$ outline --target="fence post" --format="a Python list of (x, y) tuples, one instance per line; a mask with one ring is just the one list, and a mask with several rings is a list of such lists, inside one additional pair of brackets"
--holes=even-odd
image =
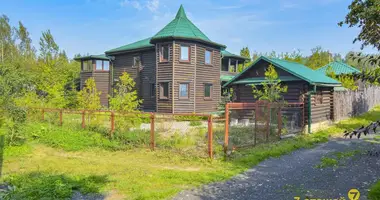
[(212, 115), (209, 115), (208, 120), (208, 150), (209, 158), (212, 159), (213, 159), (213, 127), (212, 122), (213, 118)]
[(60, 126), (62, 126), (63, 122), (63, 112), (61, 108), (59, 114)]
[(260, 103), (256, 102), (255, 105), (255, 124), (254, 139), (254, 146), (256, 146), (257, 140), (257, 135), (258, 127), (257, 125), (258, 119), (259, 105), (258, 104)]
[(151, 113), (150, 119), (151, 117), (150, 132), (150, 147), (152, 151), (154, 150), (155, 146), (155, 139), (154, 135), (155, 131), (154, 128), (155, 130), (155, 114), (153, 113)]
[(278, 136), (281, 140), (282, 123), (282, 117), (281, 112), (281, 108), (279, 105), (278, 112), (278, 117), (277, 115), (278, 119)]
[(225, 106), (225, 128), (224, 145), (224, 150), (226, 156), (227, 154), (228, 146), (229, 140), (228, 142), (229, 132), (229, 104), (228, 102)]
[(42, 121), (44, 121), (44, 113), (45, 113), (44, 109), (41, 109), (42, 115)]
[(270, 126), (272, 112), (271, 114), (271, 103), (269, 102), (267, 102), (267, 108), (269, 113), (267, 118), (266, 127), (266, 142), (270, 141), (269, 140)]
[(85, 128), (85, 110), (83, 110), (82, 113), (82, 128)]
[(114, 120), (115, 116), (113, 111), (111, 111), (111, 130), (110, 135), (112, 139), (115, 127), (115, 118)]

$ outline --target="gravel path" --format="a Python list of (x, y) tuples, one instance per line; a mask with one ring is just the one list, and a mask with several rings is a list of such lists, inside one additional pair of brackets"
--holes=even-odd
[[(300, 196), (302, 200), (308, 197), (313, 198), (339, 199), (340, 196), (348, 199), (347, 192), (352, 188), (356, 188), (360, 191), (361, 195), (360, 199), (367, 199), (366, 196), (371, 185), (380, 179), (380, 156), (370, 155), (367, 151), (380, 152), (380, 144), (376, 144), (370, 143), (361, 139), (335, 139), (311, 149), (302, 149), (281, 157), (269, 159), (242, 174), (240, 174), (227, 181), (206, 185), (200, 188), (188, 191), (183, 191), (174, 198), (176, 200), (189, 199), (193, 200), (200, 199), (279, 199), (283, 200), (288, 199), (294, 199), (295, 196)], [(353, 152), (354, 149), (361, 151), (354, 156), (339, 159), (339, 167), (316, 168), (315, 166), (321, 163), (322, 156), (333, 157), (334, 152)]]

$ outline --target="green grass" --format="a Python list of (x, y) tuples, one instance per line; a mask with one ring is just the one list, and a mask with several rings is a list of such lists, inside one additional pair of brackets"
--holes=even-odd
[(343, 165), (346, 160), (362, 152), (358, 150), (351, 150), (353, 151), (337, 152), (332, 153), (331, 157), (329, 157), (325, 156), (321, 158), (321, 160), (320, 164), (319, 164), (314, 167), (319, 168), (334, 167), (338, 167), (338, 165)]
[(373, 185), (370, 189), (368, 194), (368, 198), (371, 200), (380, 200), (380, 181), (379, 181)]
[[(208, 155), (205, 146), (204, 129), (193, 137), (186, 138), (179, 134), (175, 134), (169, 138), (162, 138), (157, 136), (157, 150), (153, 152), (143, 145), (147, 142), (146, 135), (135, 132), (131, 134), (125, 133), (115, 134), (114, 138), (110, 140), (102, 131), (92, 130), (81, 130), (76, 127), (49, 125), (45, 123), (28, 123), (25, 128), (27, 136), (27, 141), (23, 146), (5, 148), (3, 170), (4, 180), (23, 189), (12, 191), (13, 199), (22, 199), (27, 195), (32, 195), (38, 199), (43, 198), (49, 194), (53, 194), (65, 196), (71, 194), (75, 189), (84, 192), (99, 193), (110, 192), (110, 198), (143, 199), (168, 199), (180, 191), (212, 182), (225, 180), (254, 166), (266, 159), (280, 156), (301, 148), (312, 148), (315, 144), (328, 141), (328, 137), (342, 133), (346, 129), (353, 129), (361, 125), (380, 118), (380, 107), (362, 116), (343, 121), (325, 130), (322, 130), (310, 135), (304, 135), (276, 142), (258, 145), (254, 148), (239, 150), (229, 160), (224, 160), (220, 157), (213, 161), (186, 153), (187, 147), (194, 146), (199, 147), (204, 155)], [(29, 180), (22, 185), (22, 180), (32, 176), (36, 176), (33, 180)], [(220, 145), (215, 145), (216, 155), (221, 153)], [(347, 154), (337, 155), (344, 158), (350, 155)]]
[(71, 197), (74, 191), (79, 191), (84, 194), (91, 193), (99, 193), (101, 186), (107, 183), (108, 181), (106, 176), (70, 177), (66, 175), (62, 174), (59, 175), (42, 173), (38, 172), (30, 172), (32, 173), (21, 174), (10, 176), (5, 179), (8, 184), (12, 186), (12, 190), (3, 197), (3, 199), (37, 199), (67, 199)]
[(337, 160), (333, 158), (326, 157), (322, 157), (321, 159), (321, 163), (315, 167), (318, 168), (323, 168), (330, 167), (334, 167), (338, 166), (338, 160)]
[(189, 125), (192, 126), (201, 126), (202, 124), (202, 122), (200, 121), (190, 121)]

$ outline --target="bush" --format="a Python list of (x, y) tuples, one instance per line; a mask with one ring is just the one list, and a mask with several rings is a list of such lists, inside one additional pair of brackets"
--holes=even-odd
[(13, 189), (5, 195), (4, 199), (70, 199), (73, 194), (73, 191), (79, 191), (84, 194), (89, 193), (99, 193), (102, 186), (109, 182), (105, 176), (92, 176), (82, 177), (84, 176), (70, 177), (64, 175), (46, 174), (38, 172), (32, 172), (34, 173), (23, 174), (12, 176), (4, 180), (9, 183)]

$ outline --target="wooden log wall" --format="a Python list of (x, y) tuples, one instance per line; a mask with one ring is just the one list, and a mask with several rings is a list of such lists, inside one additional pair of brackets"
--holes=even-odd
[[(113, 63), (113, 67), (114, 73), (113, 73), (114, 85), (118, 82), (117, 81), (123, 72), (127, 72), (130, 76), (136, 83), (135, 87), (138, 93), (139, 99), (143, 99), (143, 103), (141, 105), (142, 110), (150, 111), (154, 111), (156, 108), (156, 101), (155, 96), (151, 96), (151, 84), (154, 84), (156, 81), (156, 60), (154, 48), (152, 49), (142, 51), (125, 53), (114, 55), (115, 59)], [(143, 67), (141, 71), (139, 67), (134, 66), (134, 56), (140, 56), (141, 60), (141, 64)]]

